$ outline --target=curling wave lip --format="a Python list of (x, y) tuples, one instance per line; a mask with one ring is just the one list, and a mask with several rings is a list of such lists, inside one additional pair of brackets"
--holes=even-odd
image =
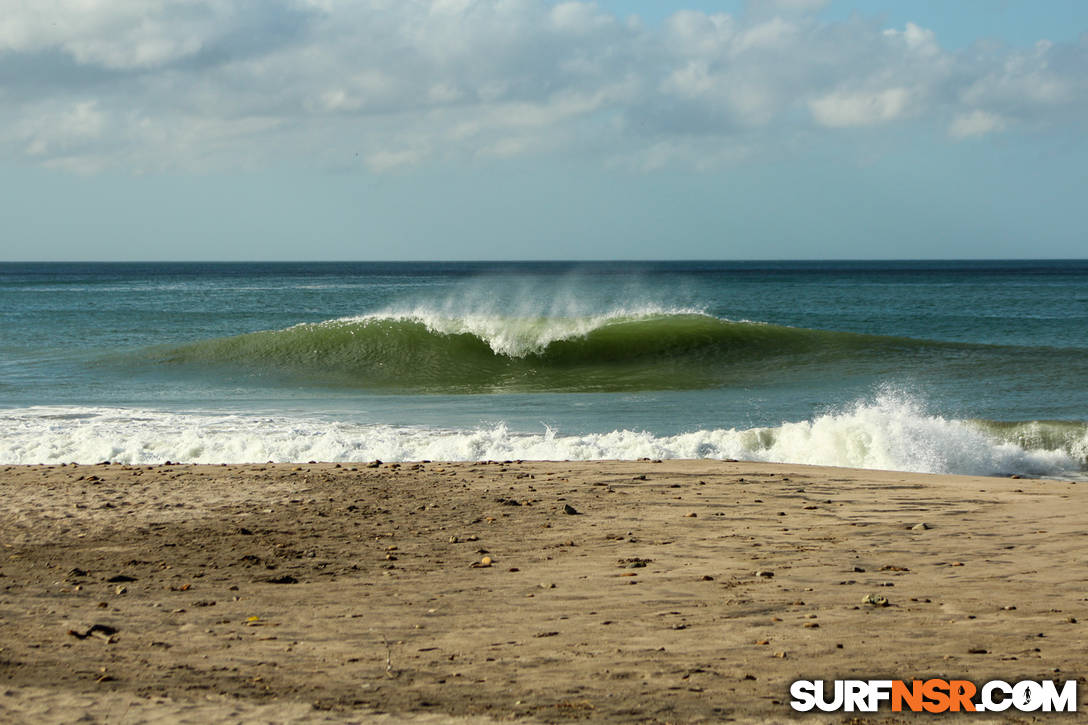
[(284, 375), (301, 384), (429, 392), (601, 392), (735, 387), (775, 379), (801, 370), (831, 376), (886, 369), (893, 362), (903, 368), (926, 362), (956, 361), (987, 346), (784, 326), (750, 321), (735, 321), (691, 310), (638, 309), (578, 317), (507, 317), (495, 315), (444, 316), (433, 312), (413, 311), (337, 319), (196, 342), (147, 352), (147, 356), (163, 365), (228, 366), (258, 374)]

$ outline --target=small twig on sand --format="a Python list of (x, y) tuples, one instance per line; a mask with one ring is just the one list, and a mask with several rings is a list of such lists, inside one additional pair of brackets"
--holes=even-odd
[(387, 650), (386, 671), (386, 676), (392, 679), (399, 677), (399, 671), (394, 671), (392, 663), (392, 645), (383, 633), (382, 638)]

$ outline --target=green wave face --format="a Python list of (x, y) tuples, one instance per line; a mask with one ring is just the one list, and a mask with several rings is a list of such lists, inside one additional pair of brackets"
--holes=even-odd
[(673, 314), (615, 315), (596, 318), (426, 318), (419, 316), (380, 316), (330, 321), (198, 342), (156, 353), (157, 360), (165, 364), (230, 366), (261, 374), (289, 375), (295, 381), (377, 389), (455, 392), (537, 391), (591, 392), (706, 388), (755, 382), (800, 367), (838, 365), (845, 369), (918, 353), (938, 345), (907, 339), (729, 321), (703, 314), (686, 312)]
[(1088, 424), (1080, 421), (1067, 421), (1047, 420), (1022, 422), (1018, 421), (1003, 421), (975, 420), (970, 424), (997, 439), (1026, 450), (1061, 451), (1080, 463), (1082, 467), (1088, 467)]

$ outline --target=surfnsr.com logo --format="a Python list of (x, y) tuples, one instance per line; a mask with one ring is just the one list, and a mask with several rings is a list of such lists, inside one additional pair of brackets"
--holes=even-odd
[(819, 680), (799, 680), (792, 683), (790, 690), (792, 709), (802, 712), (813, 711), (875, 712), (888, 703), (892, 712), (906, 711), (935, 713), (952, 712), (999, 712), (1012, 709), (1022, 712), (1075, 712), (1077, 707), (1077, 680), (1067, 680), (1060, 686), (1053, 681), (1022, 681), (1014, 683), (993, 680), (978, 686), (967, 680), (928, 679), (908, 682), (900, 680), (837, 680), (830, 682)]

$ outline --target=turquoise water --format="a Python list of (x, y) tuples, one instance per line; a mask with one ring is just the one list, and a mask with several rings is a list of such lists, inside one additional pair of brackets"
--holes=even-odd
[(1084, 477), (1088, 442), (1088, 261), (1001, 262), (589, 263), (2, 264), (0, 277), (0, 462), (349, 460), (541, 458), (729, 457), (927, 471)]

